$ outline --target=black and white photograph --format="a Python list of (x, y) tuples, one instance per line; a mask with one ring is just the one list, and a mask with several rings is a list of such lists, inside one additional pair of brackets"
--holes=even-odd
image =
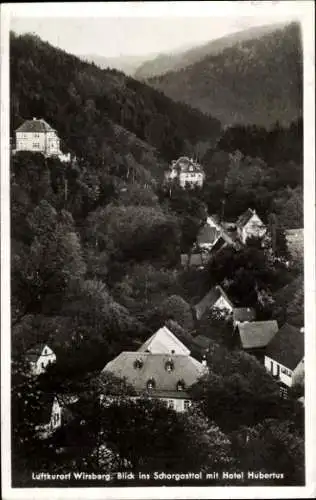
[(5, 479), (4, 499), (123, 498), (312, 498), (315, 494), (314, 422), (315, 354), (315, 221), (314, 2), (213, 2), (130, 2), (5, 4), (1, 12), (1, 94), (1, 194), (2, 472)]

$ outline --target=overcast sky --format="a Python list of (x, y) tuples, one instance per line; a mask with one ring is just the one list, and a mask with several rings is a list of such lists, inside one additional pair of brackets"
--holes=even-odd
[(123, 55), (139, 55), (170, 51), (175, 49), (202, 43), (246, 28), (280, 22), (293, 20), (293, 15), (285, 14), (282, 18), (268, 17), (225, 17), (217, 18), (213, 16), (195, 17), (115, 17), (94, 18), (80, 17), (76, 18), (36, 17), (15, 17), (11, 18), (10, 28), (19, 34), (27, 32), (34, 32), (44, 40), (73, 54), (96, 54), (109, 57)]

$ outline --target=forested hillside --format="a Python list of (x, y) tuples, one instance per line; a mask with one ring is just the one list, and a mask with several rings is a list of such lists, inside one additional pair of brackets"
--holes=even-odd
[[(261, 128), (234, 127), (223, 133), (217, 120), (171, 100), (153, 89), (116, 71), (104, 71), (52, 47), (33, 36), (11, 37), (12, 132), (27, 117), (45, 118), (63, 139), (62, 149), (77, 156), (69, 164), (32, 152), (17, 152), (11, 155), (10, 175), (11, 227), (11, 257), (13, 486), (30, 486), (32, 471), (64, 472), (68, 470), (102, 471), (133, 470), (183, 472), (207, 470), (230, 471), (247, 470), (255, 464), (256, 469), (284, 474), (284, 484), (304, 484), (303, 409), (292, 394), (287, 401), (280, 398), (278, 385), (255, 358), (238, 350), (231, 351), (219, 333), (195, 323), (191, 309), (215, 284), (225, 285), (237, 305), (254, 305), (262, 319), (274, 317), (273, 301), (266, 306), (256, 304), (256, 287), (269, 298), (295, 279), (301, 270), (271, 261), (269, 250), (252, 242), (239, 252), (229, 249), (203, 269), (186, 269), (181, 266), (181, 252), (189, 252), (208, 213), (224, 211), (225, 217), (234, 219), (249, 206), (256, 208), (267, 225), (272, 221), (277, 228), (278, 239), (274, 251), (278, 257), (287, 257), (282, 230), (302, 223), (302, 124), (299, 120), (286, 129), (276, 125), (271, 132)], [(179, 414), (159, 403), (142, 400), (138, 403), (129, 400), (130, 388), (123, 382), (99, 376), (105, 364), (124, 351), (135, 350), (153, 333), (166, 323), (181, 340), (190, 343), (194, 335), (206, 333), (212, 337), (212, 348), (209, 354), (210, 373), (191, 393), (197, 404), (191, 412)], [(186, 153), (198, 152), (202, 144), (205, 151), (202, 160), (207, 180), (202, 190), (165, 189), (159, 179), (168, 161)], [(35, 427), (50, 412), (47, 398), (60, 395), (67, 396), (77, 394), (80, 401), (74, 411), (75, 418), (42, 444)], [(56, 352), (56, 363), (36, 378), (28, 373), (25, 353), (37, 343), (46, 343)], [(111, 394), (110, 389), (120, 394), (121, 402), (104, 408), (98, 404), (101, 394)], [(301, 307), (301, 295), (291, 305), (291, 318)], [(283, 322), (287, 320), (285, 306), (279, 305)], [(228, 485), (229, 481), (215, 480), (214, 485)], [(245, 480), (244, 485), (256, 483)]]
[[(113, 155), (119, 154), (123, 143), (128, 144), (128, 150), (137, 163), (144, 163), (142, 155), (157, 153), (162, 158), (169, 161), (186, 150), (190, 150), (195, 143), (202, 139), (206, 140), (211, 144), (219, 136), (221, 127), (219, 122), (184, 104), (177, 104), (159, 92), (115, 70), (103, 70), (92, 64), (86, 63), (77, 58), (51, 46), (32, 35), (16, 36), (12, 33), (10, 50), (11, 68), (11, 82), (12, 132), (25, 118), (42, 117), (55, 127), (70, 149), (79, 157), (84, 157), (97, 165), (103, 166), (113, 164)], [(122, 134), (119, 126), (129, 131)]]
[(240, 124), (253, 124), (265, 126), (269, 126), (278, 121), (283, 124), (288, 124), (300, 116), (302, 109), (302, 54), (300, 26), (294, 23), (286, 27), (265, 35), (257, 39), (248, 40), (227, 48), (215, 55), (210, 55), (195, 63), (178, 71), (172, 71), (160, 76), (148, 79), (148, 83), (176, 100), (185, 102), (219, 119), (223, 125)]
[(153, 58), (151, 58), (139, 65), (134, 74), (135, 78), (140, 79), (146, 79), (164, 74), (171, 71), (177, 71), (193, 64), (203, 59), (208, 56), (220, 53), (225, 49), (246, 40), (259, 38), (265, 34), (275, 31), (280, 25), (273, 24), (265, 26), (251, 28), (222, 37), (186, 50), (179, 51), (178, 53), (160, 54)]

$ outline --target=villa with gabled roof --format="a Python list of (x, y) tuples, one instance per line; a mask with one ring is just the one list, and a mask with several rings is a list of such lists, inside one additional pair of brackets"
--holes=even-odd
[(205, 179), (205, 174), (204, 170), (200, 164), (195, 161), (191, 158), (185, 156), (181, 156), (178, 160), (174, 160), (169, 168), (165, 173), (165, 182), (169, 183), (172, 182), (177, 182), (181, 188), (193, 187), (202, 187)]
[(15, 153), (25, 151), (42, 154), (46, 157), (57, 157), (62, 161), (70, 161), (70, 154), (67, 155), (63, 154), (60, 148), (60, 139), (56, 130), (49, 125), (44, 119), (33, 118), (32, 120), (26, 120), (15, 130), (16, 143), (14, 151)]
[(124, 379), (134, 390), (136, 394), (136, 398), (143, 397), (156, 398), (166, 403), (168, 407), (180, 412), (187, 410), (191, 404), (191, 400), (189, 392), (190, 387), (198, 381), (207, 371), (206, 366), (190, 356), (181, 354), (154, 354), (146, 352), (129, 352), (125, 351), (108, 363), (101, 373), (110, 373), (118, 378)]

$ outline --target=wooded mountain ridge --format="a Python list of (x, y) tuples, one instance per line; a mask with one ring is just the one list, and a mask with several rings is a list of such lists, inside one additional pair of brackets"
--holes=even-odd
[(101, 166), (124, 162), (122, 155), (124, 146), (136, 164), (154, 168), (160, 172), (161, 161), (168, 161), (186, 152), (191, 152), (195, 143), (204, 140), (210, 145), (219, 138), (221, 130), (220, 122), (183, 103), (176, 103), (162, 93), (141, 82), (135, 80), (116, 70), (102, 70), (93, 64), (81, 61), (80, 59), (52, 46), (33, 35), (16, 36), (12, 32), (10, 49), (11, 81), (11, 133), (27, 118), (42, 117), (55, 128), (70, 150), (78, 156)]
[(277, 121), (286, 126), (302, 113), (302, 53), (300, 27), (296, 22), (260, 37), (241, 41), (215, 54), (206, 55), (203, 59), (177, 71), (170, 71), (162, 75), (147, 79), (148, 84), (162, 91), (174, 100), (185, 102), (219, 119), (223, 125), (242, 124), (254, 124), (268, 127)]
[(247, 29), (230, 34), (190, 48), (177, 53), (173, 52), (161, 54), (152, 59), (146, 61), (137, 68), (135, 72), (134, 77), (138, 79), (146, 79), (164, 74), (170, 71), (177, 71), (187, 67), (199, 61), (208, 56), (218, 54), (225, 49), (247, 40), (254, 40), (266, 34), (271, 33), (285, 25), (277, 24), (271, 24)]

